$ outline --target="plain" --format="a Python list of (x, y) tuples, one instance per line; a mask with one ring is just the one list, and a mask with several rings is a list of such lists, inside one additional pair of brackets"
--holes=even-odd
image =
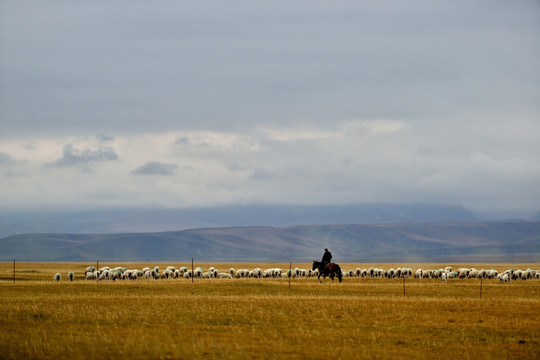
[[(121, 281), (84, 281), (84, 267), (95, 264), (69, 263), (17, 263), (14, 283), (12, 263), (0, 263), (0, 355), (8, 359), (88, 359), (92, 358), (169, 359), (320, 359), (325, 358), (348, 359), (536, 359), (540, 351), (540, 280), (502, 282), (484, 279), (481, 288), (480, 279), (450, 279), (447, 283), (434, 279), (377, 279), (345, 278), (342, 284), (328, 280), (321, 284), (314, 278), (290, 279), (194, 279), (181, 279)], [(206, 268), (212, 265), (225, 272), (230, 268), (280, 267), (287, 270), (291, 264), (217, 264), (194, 264)], [(343, 269), (374, 266), (385, 268), (401, 266), (431, 268), (462, 264), (342, 264)], [(510, 268), (539, 268), (539, 264), (466, 264), (462, 266), (503, 270)], [(111, 266), (124, 265), (130, 268), (159, 265), (192, 266), (185, 264), (133, 264), (102, 264)], [(77, 274), (74, 283), (67, 280), (69, 270)], [(62, 282), (53, 282), (55, 272), (62, 273)], [(293, 264), (292, 267), (308, 268), (310, 264)]]

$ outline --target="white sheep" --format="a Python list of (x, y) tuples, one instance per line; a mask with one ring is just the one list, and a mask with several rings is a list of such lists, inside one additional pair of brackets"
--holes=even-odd
[(500, 274), (499, 277), (500, 282), (505, 282), (509, 283), (511, 281), (511, 277), (509, 273), (502, 273), (504, 274)]
[(109, 271), (105, 271), (100, 274), (99, 272), (94, 273), (96, 274), (96, 278), (99, 278), (101, 280), (109, 280), (109, 275), (110, 275)]
[(417, 269), (415, 273), (414, 277), (419, 279), (423, 279), (424, 273), (422, 269)]
[(457, 274), (457, 277), (461, 279), (463, 279), (468, 278), (471, 270), (467, 268), (460, 268), (456, 270)]
[(86, 273), (86, 280), (96, 280), (97, 278), (97, 272), (90, 272)]
[(173, 273), (173, 271), (169, 269), (165, 269), (167, 270), (164, 270), (160, 277), (162, 279), (167, 279), (171, 277), (172, 277)]
[(61, 280), (61, 275), (60, 273), (56, 273), (54, 276), (54, 281), (58, 282), (59, 281)]
[(271, 278), (275, 277), (274, 274), (274, 273), (273, 269), (267, 269), (263, 271), (263, 277), (267, 278)]
[(204, 272), (202, 267), (197, 267), (199, 268), (195, 269), (193, 273), (193, 277), (200, 278), (203, 276)]
[(72, 272), (68, 272), (68, 277), (69, 281), (72, 281), (70, 282), (74, 281), (74, 273)]
[(264, 276), (264, 272), (259, 268), (255, 268), (253, 271), (253, 276), (256, 278), (262, 278)]
[(406, 278), (408, 278), (412, 276), (412, 269), (410, 268), (403, 268), (402, 271), (402, 276)]
[(444, 271), (443, 273), (442, 271), (441, 279), (445, 282), (449, 281), (448, 280), (448, 276), (449, 272)]
[(147, 270), (143, 273), (143, 277), (146, 279), (152, 279), (153, 277), (152, 270), (149, 269)]

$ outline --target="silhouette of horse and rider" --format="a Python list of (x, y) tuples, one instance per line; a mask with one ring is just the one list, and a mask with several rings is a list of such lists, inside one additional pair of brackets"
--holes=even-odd
[(318, 278), (319, 282), (322, 275), (324, 280), (329, 276), (333, 283), (334, 277), (338, 277), (340, 284), (342, 281), (342, 274), (341, 269), (337, 263), (331, 263), (332, 255), (326, 247), (321, 261), (313, 261), (312, 271), (313, 270), (319, 269)]

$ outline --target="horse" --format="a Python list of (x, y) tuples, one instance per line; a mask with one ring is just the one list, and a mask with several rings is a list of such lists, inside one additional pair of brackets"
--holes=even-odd
[(319, 269), (318, 278), (319, 282), (321, 274), (325, 280), (327, 275), (331, 277), (333, 283), (333, 281), (335, 276), (338, 278), (340, 283), (342, 282), (342, 273), (341, 269), (339, 265), (335, 263), (325, 263), (313, 260), (313, 264), (312, 269), (313, 270)]

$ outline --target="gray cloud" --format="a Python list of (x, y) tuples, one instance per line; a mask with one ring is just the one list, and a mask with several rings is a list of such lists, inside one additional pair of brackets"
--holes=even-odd
[(54, 162), (47, 163), (47, 166), (52, 167), (78, 167), (87, 169), (96, 163), (112, 161), (118, 160), (118, 156), (113, 148), (108, 146), (104, 146), (97, 149), (93, 149), (87, 148), (82, 150), (74, 148), (71, 144), (64, 145), (63, 156)]
[[(179, 203), (196, 206), (257, 202), (319, 203), (416, 201), (460, 203), (477, 209), (534, 208), (540, 204), (540, 64), (540, 8), (537, 1), (510, 2), (485, 0), (459, 2), (426, 0), (370, 2), (347, 0), (334, 4), (322, 1), (296, 2), (274, 1), (261, 4), (246, 0), (215, 4), (173, 2), (128, 6), (116, 0), (91, 2), (56, 2), (47, 5), (30, 1), (3, 2), (0, 13), (0, 140), (0, 164), (10, 164), (10, 171), (28, 174), (28, 180), (3, 181), (0, 191), (4, 207), (38, 200), (46, 206), (62, 202), (122, 206), (153, 203), (174, 206)], [(142, 185), (149, 178), (133, 180), (132, 175), (172, 175), (181, 171), (175, 164), (182, 164), (182, 182), (164, 181), (159, 190)], [(50, 170), (60, 167), (74, 167), (87, 173)], [(68, 144), (60, 157), (56, 151), (59, 144)], [(138, 167), (149, 159), (161, 159)], [(79, 192), (81, 182), (88, 193)]]
[(249, 178), (252, 180), (257, 181), (265, 181), (274, 179), (275, 177), (272, 173), (272, 172), (267, 169), (258, 167), (254, 169)]
[(0, 152), (0, 167), (2, 167), (12, 165), (16, 163), (16, 162), (13, 157), (9, 154), (8, 153)]
[(428, 118), (489, 110), (538, 109), (538, 57), (539, 8), (533, 0), (511, 6), (490, 1), (452, 2), (416, 1), (405, 6), (398, 0), (383, 4), (347, 1), (340, 6), (281, 2), (256, 7), (242, 0), (238, 7), (218, 3), (211, 11), (204, 5), (169, 4), (161, 7), (124, 7), (103, 2), (82, 5), (87, 16), (84, 21), (70, 15), (81, 10), (81, 5), (60, 5), (45, 7), (16, 2), (4, 4), (0, 42), (1, 119), (17, 119), (5, 124), (10, 133), (37, 131), (44, 133), (95, 131), (111, 132), (164, 131), (175, 129), (231, 129), (236, 131), (265, 121), (282, 125), (303, 120), (320, 124), (342, 118)]
[(170, 176), (175, 175), (175, 173), (178, 168), (177, 164), (170, 164), (152, 161), (143, 165), (132, 171), (132, 175), (161, 175)]

